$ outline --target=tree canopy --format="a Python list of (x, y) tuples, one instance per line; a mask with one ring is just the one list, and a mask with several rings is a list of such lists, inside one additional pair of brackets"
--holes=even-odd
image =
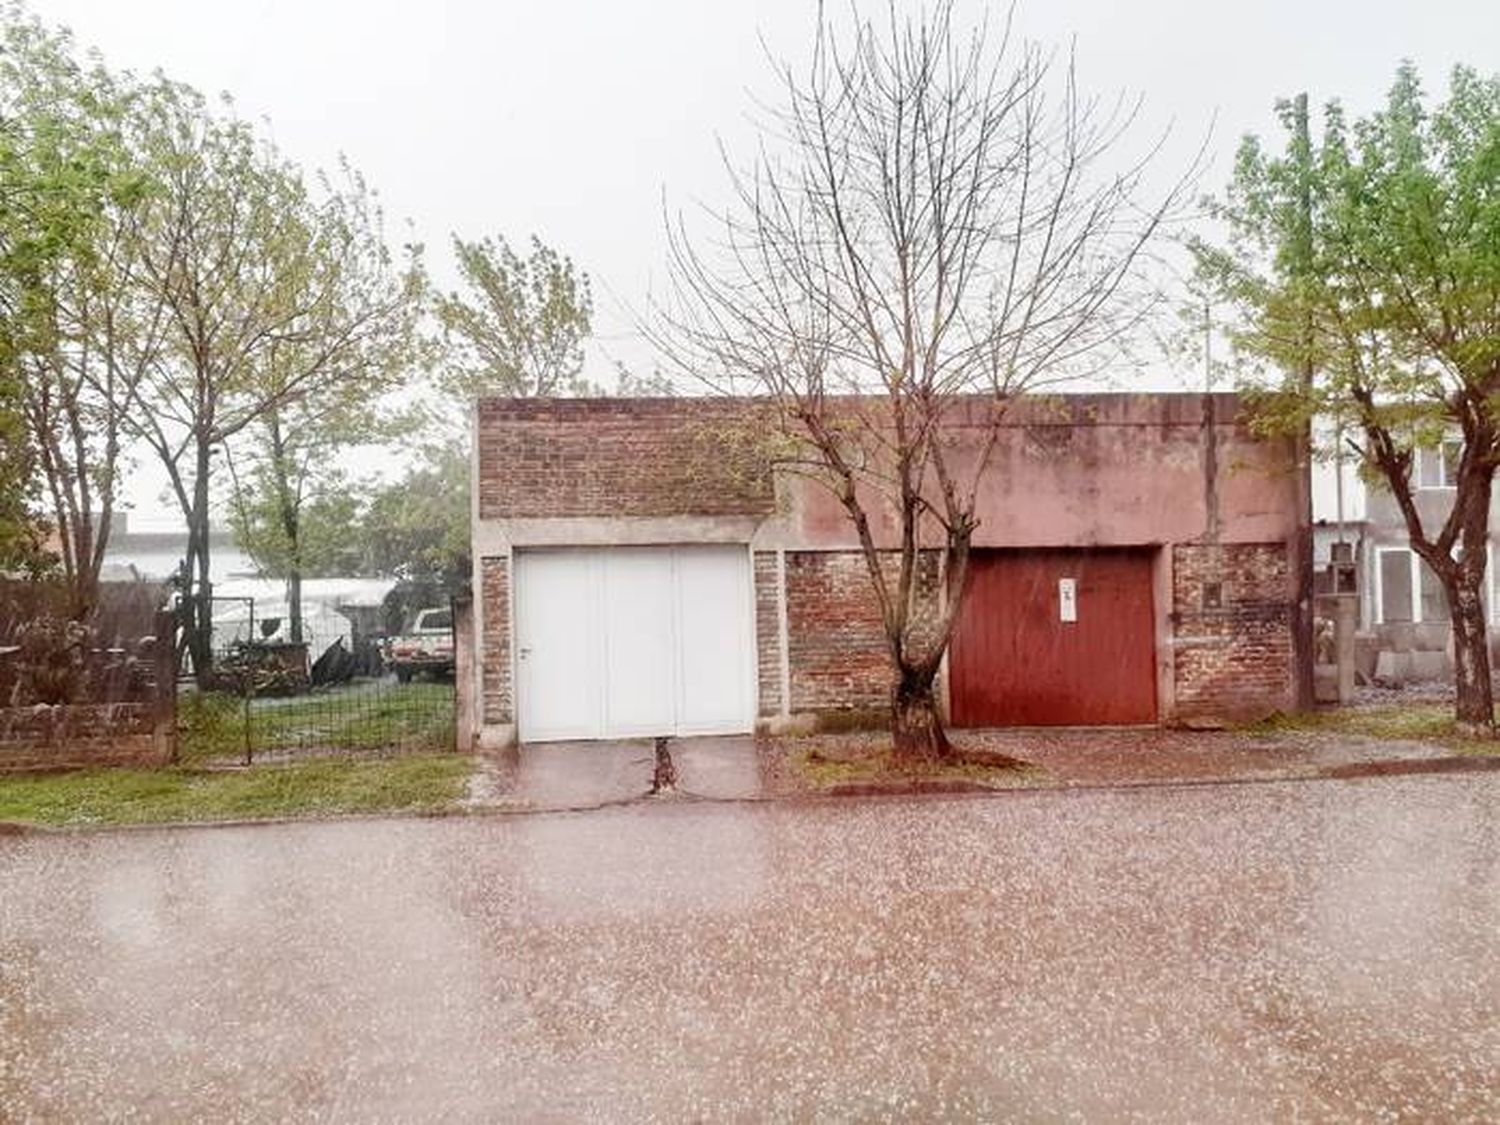
[[(1370, 477), (1389, 489), (1405, 521), (1413, 550), (1433, 569), (1448, 596), (1455, 633), (1459, 719), (1487, 729), (1494, 723), (1488, 652), (1480, 590), (1486, 563), (1490, 498), (1500, 445), (1496, 406), (1500, 399), (1500, 79), (1461, 66), (1452, 72), (1447, 100), (1433, 105), (1411, 64), (1400, 66), (1384, 107), (1352, 122), (1337, 101), (1326, 106), (1321, 135), (1316, 141), (1300, 126), (1295, 102), (1279, 106), (1289, 141), (1277, 152), (1252, 136), (1242, 144), (1231, 184), (1214, 211), (1228, 229), (1223, 244), (1197, 243), (1201, 275), (1235, 315), (1230, 331), (1263, 428), (1287, 429), (1321, 417), (1352, 447)], [(1415, 450), (1436, 445), (1446, 434), (1462, 437), (1453, 506), (1431, 524), (1412, 495)]]
[(480, 394), (543, 396), (584, 393), (589, 387), (583, 378), (584, 358), (583, 344), (591, 332), (593, 304), (589, 277), (566, 256), (532, 236), (529, 255), (522, 259), (503, 237), (467, 241), (454, 235), (452, 245), (464, 284), (462, 290), (439, 295), (434, 304), (446, 346), (442, 386), (464, 405)]

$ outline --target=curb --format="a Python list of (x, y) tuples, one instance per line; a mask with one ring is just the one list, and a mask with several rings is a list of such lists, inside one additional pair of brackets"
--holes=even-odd
[(141, 832), (186, 829), (255, 828), (292, 825), (576, 814), (652, 804), (752, 805), (838, 802), (850, 799), (932, 797), (992, 797), (1062, 793), (1301, 783), (1315, 781), (1345, 781), (1375, 778), (1500, 772), (1500, 756), (1453, 755), (1430, 758), (1391, 759), (1284, 770), (1272, 773), (1135, 779), (1062, 781), (1040, 780), (1024, 785), (987, 785), (971, 781), (938, 779), (892, 785), (845, 783), (814, 790), (718, 798), (679, 788), (664, 794), (645, 793), (584, 804), (539, 806), (520, 802), (433, 809), (219, 820), (192, 820), (113, 824), (48, 825), (0, 820), (0, 837), (35, 835), (73, 835), (109, 832)]

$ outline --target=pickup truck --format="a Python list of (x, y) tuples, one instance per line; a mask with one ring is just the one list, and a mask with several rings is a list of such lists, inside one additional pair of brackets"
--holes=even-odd
[(453, 675), (455, 664), (452, 625), (452, 614), (450, 608), (428, 608), (418, 612), (409, 631), (392, 639), (390, 643), (388, 663), (401, 683), (410, 682), (414, 675), (423, 671), (445, 675)]

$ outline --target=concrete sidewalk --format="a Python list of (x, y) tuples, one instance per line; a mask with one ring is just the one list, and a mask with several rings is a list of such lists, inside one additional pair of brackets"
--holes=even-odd
[[(1458, 754), (1442, 745), (1312, 732), (1200, 732), (1147, 728), (1036, 728), (955, 732), (955, 739), (966, 749), (1008, 754), (1041, 768), (1041, 773), (1007, 782), (912, 784), (908, 789), (976, 790), (1121, 787), (1250, 782), (1500, 769), (1500, 759)], [(528, 744), (507, 753), (481, 757), (469, 800), (470, 807), (544, 811), (597, 808), (651, 797), (655, 759), (653, 741), (644, 740)], [(760, 741), (746, 735), (673, 739), (667, 744), (678, 776), (674, 796), (722, 801), (757, 801), (808, 795), (806, 786), (788, 782), (787, 758), (804, 748), (882, 739), (877, 732)], [(904, 787), (883, 784), (880, 792), (902, 792)]]
[[(510, 751), (480, 755), (468, 802), (471, 807), (514, 807), (541, 811), (593, 808), (630, 802), (651, 796), (655, 769), (654, 739), (542, 743), (526, 744)], [(671, 739), (668, 745), (677, 773), (676, 794), (712, 800), (754, 800), (769, 796), (762, 780), (758, 750), (752, 736), (739, 736)]]

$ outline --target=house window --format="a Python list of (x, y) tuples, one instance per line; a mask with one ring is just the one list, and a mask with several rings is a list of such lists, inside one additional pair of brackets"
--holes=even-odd
[(1417, 449), (1418, 475), (1418, 489), (1447, 489), (1456, 487), (1462, 444), (1457, 439), (1447, 439), (1435, 448)]
[(1419, 561), (1420, 620), (1425, 623), (1446, 623), (1450, 621), (1449, 606), (1442, 586), (1436, 575), (1425, 562)]
[[(1377, 549), (1378, 571), (1376, 576), (1377, 622), (1382, 624), (1408, 622), (1444, 624), (1451, 622), (1449, 606), (1441, 583), (1430, 567), (1408, 548), (1388, 547)], [(1495, 577), (1487, 555), (1486, 577), (1481, 589), (1487, 605), (1487, 615), (1493, 622), (1495, 611)]]
[(1414, 620), (1414, 602), (1412, 576), (1413, 568), (1412, 563), (1413, 553), (1407, 548), (1379, 549), (1378, 556), (1379, 566), (1378, 575), (1379, 619), (1381, 623), (1409, 622)]

